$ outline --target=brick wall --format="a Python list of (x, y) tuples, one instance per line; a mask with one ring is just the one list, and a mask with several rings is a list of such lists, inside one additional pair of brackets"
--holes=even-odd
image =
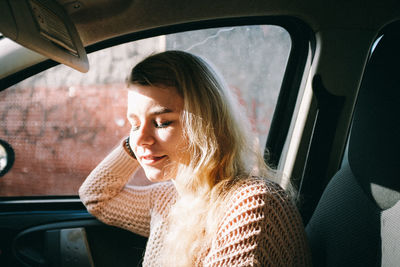
[(0, 196), (67, 195), (76, 195), (80, 185), (90, 172), (112, 149), (122, 138), (128, 135), (130, 128), (126, 119), (126, 92), (125, 80), (132, 66), (144, 57), (155, 51), (165, 50), (165, 37), (159, 37), (116, 47), (89, 56), (91, 70), (86, 74), (82, 74), (70, 68), (63, 66), (59, 66), (28, 79), (0, 93), (0, 138), (11, 144), (15, 151), (15, 162), (12, 170), (0, 179)]

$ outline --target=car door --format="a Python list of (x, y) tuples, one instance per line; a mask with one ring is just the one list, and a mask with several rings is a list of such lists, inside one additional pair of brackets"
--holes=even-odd
[[(87, 212), (77, 195), (78, 188), (88, 174), (129, 131), (129, 126), (125, 117), (126, 107), (126, 96), (125, 81), (131, 67), (142, 58), (155, 52), (174, 49), (187, 51), (200, 55), (215, 64), (225, 78), (250, 122), (258, 138), (254, 143), (262, 149), (269, 148), (269, 164), (279, 168), (291, 122), (306, 68), (312, 54), (308, 29), (297, 20), (285, 18), (256, 18), (228, 19), (171, 26), (131, 34), (105, 41), (85, 48), (89, 52), (90, 72), (82, 74), (68, 67), (48, 61), (14, 75), (6, 82), (13, 85), (0, 92), (0, 115), (2, 119), (0, 134), (4, 150), (3, 158), (13, 166), (4, 167), (4, 176), (0, 177), (0, 266), (140, 266), (147, 238), (133, 233), (103, 224)], [(145, 186), (148, 182), (133, 179), (129, 182)], [(289, 181), (282, 179), (281, 184), (285, 187)], [(32, 76), (23, 80), (19, 77)]]

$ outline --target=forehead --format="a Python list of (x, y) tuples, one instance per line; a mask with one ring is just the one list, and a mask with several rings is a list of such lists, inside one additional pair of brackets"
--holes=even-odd
[(128, 89), (128, 113), (136, 113), (145, 112), (157, 108), (165, 108), (170, 110), (173, 112), (181, 112), (183, 108), (183, 98), (178, 94), (177, 90), (173, 87), (144, 86), (142, 85), (130, 85)]

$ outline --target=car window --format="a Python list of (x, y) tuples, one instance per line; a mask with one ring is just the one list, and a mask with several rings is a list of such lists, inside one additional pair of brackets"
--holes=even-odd
[(265, 147), (268, 132), (291, 48), (291, 37), (283, 27), (269, 25), (255, 25), (251, 26), (226, 27), (183, 32), (150, 38), (123, 44), (89, 54), (90, 72), (83, 74), (65, 66), (60, 65), (36, 75), (0, 92), (1, 139), (9, 143), (15, 152), (14, 166), (6, 175), (0, 178), (0, 196), (76, 195), (80, 185), (90, 172), (124, 136), (129, 134), (129, 124), (126, 118), (126, 89), (125, 80), (131, 68), (140, 60), (153, 53), (171, 49), (187, 51), (202, 56), (214, 64), (224, 77), (232, 91), (244, 109), (252, 127), (248, 130), (256, 133), (260, 150)]

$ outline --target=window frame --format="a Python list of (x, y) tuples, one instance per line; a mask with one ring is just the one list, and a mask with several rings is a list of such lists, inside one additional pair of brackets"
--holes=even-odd
[[(305, 70), (307, 61), (309, 57), (309, 48), (312, 47), (312, 56), (314, 53), (314, 36), (309, 26), (297, 18), (284, 16), (259, 16), (255, 17), (227, 18), (185, 23), (155, 28), (132, 33), (108, 39), (86, 47), (87, 54), (111, 47), (117, 45), (157, 36), (182, 32), (189, 31), (222, 27), (242, 26), (251, 25), (270, 25), (279, 26), (285, 29), (291, 37), (291, 47), (280, 90), (271, 123), (266, 144), (269, 153), (266, 159), (270, 165), (274, 167), (278, 166), (285, 143), (288, 135)], [(78, 196), (58, 196), (32, 196), (10, 197), (0, 196), (0, 211), (9, 210), (22, 209), (27, 202), (34, 203), (45, 209), (53, 204), (61, 208), (82, 208), (81, 203), (77, 203)], [(34, 65), (0, 80), (0, 91), (5, 90), (9, 87), (23, 80), (59, 64), (59, 63), (49, 59)]]

